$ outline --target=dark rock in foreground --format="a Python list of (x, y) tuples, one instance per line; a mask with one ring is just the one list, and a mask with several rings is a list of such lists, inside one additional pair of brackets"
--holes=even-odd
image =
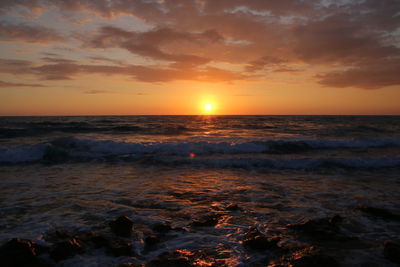
[(236, 204), (230, 203), (232, 204), (228, 204), (225, 208), (226, 210), (233, 211), (238, 211), (242, 209)]
[(96, 248), (108, 247), (109, 245), (109, 240), (104, 236), (97, 234), (92, 234), (89, 239), (94, 245), (95, 249)]
[(351, 239), (351, 238), (341, 233), (338, 225), (342, 222), (343, 218), (339, 215), (334, 215), (333, 217), (327, 218), (314, 219), (308, 220), (302, 223), (294, 224), (290, 224), (286, 226), (295, 230), (303, 231), (314, 238), (321, 240), (338, 241), (343, 241)]
[(116, 267), (133, 267), (136, 265), (134, 263), (130, 262), (125, 262), (120, 264)]
[(337, 262), (337, 260), (330, 256), (326, 255), (322, 253), (314, 247), (310, 247), (294, 253), (293, 254), (290, 260), (291, 266), (296, 267), (322, 267), (320, 266), (329, 267), (336, 267), (341, 265)]
[(191, 226), (198, 227), (212, 227), (218, 224), (218, 216), (215, 214), (210, 214), (196, 219), (193, 219)]
[(272, 237), (268, 238), (257, 229), (253, 227), (250, 231), (245, 234), (243, 244), (244, 246), (255, 250), (259, 250), (274, 249), (278, 248), (277, 245), (280, 239), (279, 237)]
[(82, 243), (78, 240), (74, 238), (55, 244), (50, 253), (50, 257), (57, 261), (63, 260), (65, 259), (73, 256), (80, 253), (83, 253), (83, 247)]
[(384, 251), (383, 251), (385, 258), (393, 262), (400, 264), (400, 242), (390, 241), (385, 241), (384, 244)]
[(267, 266), (280, 267), (286, 266), (297, 267), (336, 267), (341, 266), (339, 262), (334, 258), (330, 256), (323, 253), (315, 247), (311, 246), (298, 251), (294, 252), (289, 256), (282, 258), (280, 262), (271, 263)]
[(93, 244), (95, 248), (105, 248), (107, 252), (111, 254), (116, 257), (123, 256), (131, 256), (132, 254), (132, 250), (133, 246), (131, 242), (124, 240), (123, 240), (116, 238), (112, 238), (99, 234), (91, 234), (90, 238), (89, 239)]
[(358, 207), (358, 211), (359, 210), (363, 212), (372, 216), (384, 219), (393, 220), (400, 220), (400, 214), (397, 214), (389, 210), (381, 208), (368, 206), (361, 206), (363, 207)]
[(128, 242), (120, 240), (114, 240), (108, 243), (107, 249), (112, 255), (116, 257), (123, 256), (131, 256), (132, 254), (132, 249), (133, 247), (131, 242)]
[(169, 223), (158, 223), (154, 225), (153, 224), (152, 230), (160, 233), (165, 233), (170, 231), (173, 230), (173, 229)]
[(128, 217), (124, 216), (120, 216), (115, 220), (110, 222), (109, 224), (112, 231), (117, 235), (124, 237), (130, 237), (132, 233), (132, 229), (133, 223)]
[(158, 244), (161, 242), (161, 238), (159, 236), (153, 235), (149, 235), (151, 236), (147, 236), (144, 240), (145, 245), (146, 249), (152, 249)]
[(160, 267), (158, 266), (165, 267), (175, 266), (180, 267), (187, 267), (192, 266), (192, 265), (188, 257), (180, 252), (181, 251), (175, 251), (171, 252), (167, 252), (163, 253), (160, 255), (155, 259), (146, 264), (146, 267)]
[(5, 267), (30, 266), (36, 261), (36, 253), (32, 242), (28, 240), (24, 239), (14, 238), (6, 243), (0, 247), (0, 265)]
[(175, 266), (179, 267), (196, 266), (226, 266), (226, 264), (217, 260), (210, 256), (209, 257), (210, 253), (206, 253), (202, 250), (193, 251), (189, 251), (184, 249), (172, 251), (160, 254), (157, 258), (152, 260), (145, 265), (147, 267), (166, 267)]

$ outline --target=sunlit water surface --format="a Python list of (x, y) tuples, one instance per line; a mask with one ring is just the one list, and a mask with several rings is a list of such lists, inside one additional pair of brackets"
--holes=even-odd
[[(134, 221), (134, 255), (130, 257), (112, 257), (102, 249), (94, 249), (58, 263), (59, 266), (114, 266), (126, 261), (144, 264), (162, 253), (179, 249), (195, 252), (200, 250), (221, 265), (235, 266), (262, 265), (272, 264), (292, 251), (314, 245), (333, 256), (344, 266), (396, 265), (384, 258), (382, 244), (384, 240), (394, 240), (400, 236), (400, 222), (396, 219), (377, 217), (362, 211), (359, 207), (376, 207), (400, 214), (400, 117), (280, 116), (154, 116), (135, 116), (131, 117), (72, 117), (0, 118), (0, 239), (2, 243), (14, 237), (43, 241), (48, 233), (61, 229), (85, 232), (107, 231), (109, 222), (123, 214)], [(328, 218), (338, 214), (344, 218), (339, 230), (358, 241), (346, 245), (341, 242), (319, 242), (286, 226), (299, 223), (307, 219)], [(254, 226), (267, 236), (280, 236), (279, 247), (287, 252), (269, 250), (257, 251), (243, 245), (246, 233)], [(161, 242), (149, 249), (144, 246), (144, 238), (153, 233), (152, 226), (158, 223), (170, 223), (180, 231), (168, 232)], [(211, 214), (219, 220), (215, 226), (193, 227), (193, 221)], [(198, 260), (197, 266), (209, 266), (210, 262)], [(237, 205), (239, 209), (229, 210), (229, 205)]]

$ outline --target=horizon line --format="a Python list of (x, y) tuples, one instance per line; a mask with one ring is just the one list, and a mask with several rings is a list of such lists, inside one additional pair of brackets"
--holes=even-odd
[(123, 116), (127, 117), (128, 116), (400, 116), (400, 114), (125, 114), (121, 115), (113, 114), (107, 114), (95, 115), (91, 114), (81, 115), (68, 115), (58, 114), (56, 115), (0, 115), (0, 117), (90, 117)]

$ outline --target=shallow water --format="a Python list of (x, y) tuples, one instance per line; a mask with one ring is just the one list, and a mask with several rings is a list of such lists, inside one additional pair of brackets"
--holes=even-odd
[[(46, 235), (59, 229), (86, 232), (108, 232), (108, 222), (121, 215), (127, 216), (134, 221), (134, 254), (130, 257), (112, 257), (102, 249), (93, 249), (69, 259), (58, 262), (58, 266), (113, 266), (126, 261), (144, 264), (164, 252), (182, 249), (194, 252), (201, 250), (218, 264), (231, 266), (266, 265), (276, 262), (297, 250), (314, 245), (335, 258), (344, 266), (361, 266), (374, 263), (380, 266), (396, 266), (383, 256), (383, 241), (397, 239), (400, 234), (400, 222), (396, 219), (375, 216), (358, 209), (363, 206), (381, 208), (400, 214), (400, 160), (398, 132), (393, 129), (399, 126), (382, 123), (381, 118), (360, 118), (370, 127), (378, 125), (392, 129), (378, 133), (365, 133), (342, 136), (325, 135), (327, 122), (319, 117), (304, 118), (302, 124), (309, 119), (310, 129), (303, 129), (294, 137), (279, 135), (272, 138), (257, 129), (247, 129), (248, 133), (235, 136), (232, 129), (225, 130), (224, 137), (207, 137), (199, 143), (204, 133), (166, 135), (159, 137), (142, 132), (138, 138), (128, 133), (104, 139), (104, 132), (91, 139), (87, 133), (67, 139), (64, 132), (52, 132), (41, 136), (5, 137), (0, 152), (0, 242), (4, 243), (11, 238), (18, 237), (45, 242)], [(320, 240), (290, 228), (287, 224), (296, 224), (308, 219), (327, 218), (337, 214), (344, 217), (339, 229), (342, 234), (352, 238), (347, 244), (333, 240)], [(279, 236), (279, 251), (269, 250), (258, 251), (242, 245), (246, 234), (253, 225), (267, 236)], [(150, 249), (145, 247), (144, 239), (154, 232), (152, 226), (161, 222), (168, 222), (181, 230), (167, 233), (158, 244)], [(192, 221), (211, 214), (219, 219), (216, 226), (194, 227)], [(327, 118), (348, 126), (352, 123), (345, 118)], [(230, 124), (247, 122), (246, 118), (233, 118)], [(287, 124), (299, 124), (294, 118), (284, 118)], [(229, 210), (229, 204), (238, 204), (239, 210)], [(399, 117), (390, 117), (383, 120), (399, 121)], [(161, 123), (147, 118), (147, 124)], [(206, 260), (198, 266), (209, 266)], [(249, 120), (269, 120), (256, 117)]]

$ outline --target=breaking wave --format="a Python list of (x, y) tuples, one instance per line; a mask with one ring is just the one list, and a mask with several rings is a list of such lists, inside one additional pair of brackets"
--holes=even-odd
[[(175, 143), (171, 142), (157, 143), (139, 143), (119, 142), (108, 140), (94, 140), (80, 139), (73, 137), (55, 139), (51, 142), (17, 147), (0, 148), (0, 164), (10, 164), (34, 162), (42, 162), (59, 163), (71, 161), (106, 160), (110, 159), (141, 160), (148, 162), (170, 164), (195, 164), (204, 166), (227, 167), (261, 167), (279, 169), (304, 169), (328, 167), (365, 168), (399, 167), (400, 163), (400, 158), (395, 157), (375, 158), (327, 158), (323, 157), (303, 158), (277, 158), (269, 157), (268, 154), (292, 154), (296, 153), (301, 156), (301, 152), (312, 150), (385, 148), (390, 147), (400, 147), (400, 139), (352, 140), (328, 140), (320, 139), (298, 140), (279, 140), (255, 141), (239, 143), (225, 142), (214, 143), (208, 142), (185, 142)], [(221, 155), (231, 156), (231, 158), (215, 159), (208, 156)], [(265, 154), (263, 159), (255, 155)]]

